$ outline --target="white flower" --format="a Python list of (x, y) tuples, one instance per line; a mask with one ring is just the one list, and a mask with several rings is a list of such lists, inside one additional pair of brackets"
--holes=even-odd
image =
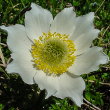
[(25, 26), (17, 24), (9, 27), (1, 26), (0, 28), (6, 30), (8, 33), (7, 43), (9, 48), (12, 52), (11, 57), (13, 60), (7, 67), (6, 69), (8, 73), (19, 73), (22, 78), (24, 82), (30, 84), (37, 83), (41, 90), (46, 89), (47, 93), (46, 99), (52, 95), (61, 98), (69, 97), (80, 107), (83, 102), (83, 91), (85, 88), (85, 84), (84, 80), (80, 76), (81, 74), (88, 73), (98, 70), (100, 64), (104, 64), (108, 62), (108, 57), (102, 52), (102, 48), (95, 46), (91, 47), (92, 41), (98, 36), (99, 30), (95, 29), (93, 24), (94, 14), (93, 12), (83, 16), (77, 17), (76, 16), (75, 12), (73, 12), (73, 8), (66, 8), (55, 16), (54, 21), (50, 12), (46, 10), (39, 6), (32, 3), (31, 5), (32, 9), (26, 12), (25, 17)]

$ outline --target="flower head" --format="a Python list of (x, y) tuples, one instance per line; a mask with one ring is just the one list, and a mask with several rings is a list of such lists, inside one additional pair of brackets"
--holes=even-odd
[(12, 52), (11, 57), (13, 60), (7, 67), (6, 69), (8, 73), (19, 73), (21, 76), (24, 82), (30, 84), (37, 83), (41, 90), (46, 89), (47, 93), (46, 98), (50, 97), (52, 95), (61, 98), (69, 97), (80, 107), (83, 102), (83, 91), (85, 88), (85, 84), (83, 80), (80, 76), (81, 74), (88, 73), (98, 70), (100, 64), (104, 64), (108, 62), (108, 57), (102, 52), (102, 48), (95, 46), (91, 47), (92, 41), (98, 36), (99, 30), (94, 29), (93, 21), (94, 17), (94, 13), (92, 12), (83, 16), (76, 17), (76, 15), (72, 7), (63, 9), (53, 20), (52, 14), (48, 11), (37, 5), (33, 3), (31, 5), (32, 9), (26, 12), (25, 17), (25, 26), (17, 24), (9, 27), (1, 26), (0, 28), (6, 30), (8, 33), (7, 43), (9, 48)]

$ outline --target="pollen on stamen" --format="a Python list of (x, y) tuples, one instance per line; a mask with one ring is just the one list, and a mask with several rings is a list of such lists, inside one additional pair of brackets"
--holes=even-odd
[(47, 33), (43, 33), (42, 36), (40, 36), (38, 40), (34, 40), (34, 43), (31, 48), (31, 53), (33, 58), (34, 66), (37, 69), (39, 69), (45, 72), (46, 73), (50, 74), (54, 74), (58, 75), (62, 74), (67, 71), (68, 68), (73, 64), (76, 57), (74, 55), (75, 50), (76, 52), (75, 46), (72, 40), (69, 40), (69, 35), (57, 33), (56, 32), (54, 33), (49, 32)]

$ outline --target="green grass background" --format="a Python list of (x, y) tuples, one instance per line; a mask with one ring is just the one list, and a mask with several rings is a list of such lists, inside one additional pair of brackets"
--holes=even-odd
[[(0, 48), (3, 55), (2, 59), (0, 59), (0, 110), (98, 110), (99, 108), (102, 110), (110, 110), (110, 63), (109, 63), (105, 65), (100, 65), (100, 69), (98, 71), (90, 73), (90, 74), (81, 76), (85, 79), (86, 85), (86, 89), (84, 92), (84, 98), (90, 102), (92, 104), (88, 104), (86, 100), (80, 109), (70, 100), (71, 99), (66, 98), (62, 100), (54, 97), (50, 97), (49, 99), (45, 100), (44, 99), (45, 95), (43, 90), (40, 95), (39, 97), (38, 95), (40, 91), (36, 84), (31, 86), (26, 84), (22, 81), (20, 76), (16, 74), (11, 75), (7, 74), (5, 70), (5, 66), (3, 64), (3, 57), (6, 63), (7, 61), (8, 63), (10, 56), (10, 52), (6, 44), (7, 34), (2, 30), (0, 30)], [(0, 25), (10, 25), (19, 23), (20, 24), (24, 24), (24, 12), (29, 9), (31, 2), (33, 2), (51, 11), (54, 16), (64, 8), (67, 7), (74, 6), (76, 12), (78, 16), (86, 14), (90, 12), (95, 12), (95, 18), (94, 22), (95, 28), (97, 28), (101, 30), (99, 37), (95, 40), (94, 41), (93, 45), (100, 46), (103, 48), (105, 53), (110, 56), (110, 5), (110, 1), (108, 0), (0, 0)]]

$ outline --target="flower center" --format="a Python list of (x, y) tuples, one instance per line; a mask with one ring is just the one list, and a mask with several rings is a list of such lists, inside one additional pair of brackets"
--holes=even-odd
[(36, 68), (42, 70), (46, 73), (51, 74), (61, 74), (67, 71), (68, 67), (69, 67), (73, 64), (76, 57), (73, 55), (75, 50), (76, 50), (74, 45), (73, 41), (68, 39), (68, 35), (56, 33), (52, 33), (48, 32), (49, 33), (43, 33), (43, 35), (38, 38), (40, 39), (36, 40), (34, 38), (34, 44), (32, 45), (31, 52), (33, 59), (35, 69)]
[(56, 39), (52, 39), (48, 41), (44, 44), (44, 47), (42, 51), (42, 57), (44, 61), (45, 62), (51, 65), (56, 65), (60, 63), (61, 63), (67, 52), (67, 50), (65, 46), (65, 44), (64, 44), (60, 41), (59, 41)]

